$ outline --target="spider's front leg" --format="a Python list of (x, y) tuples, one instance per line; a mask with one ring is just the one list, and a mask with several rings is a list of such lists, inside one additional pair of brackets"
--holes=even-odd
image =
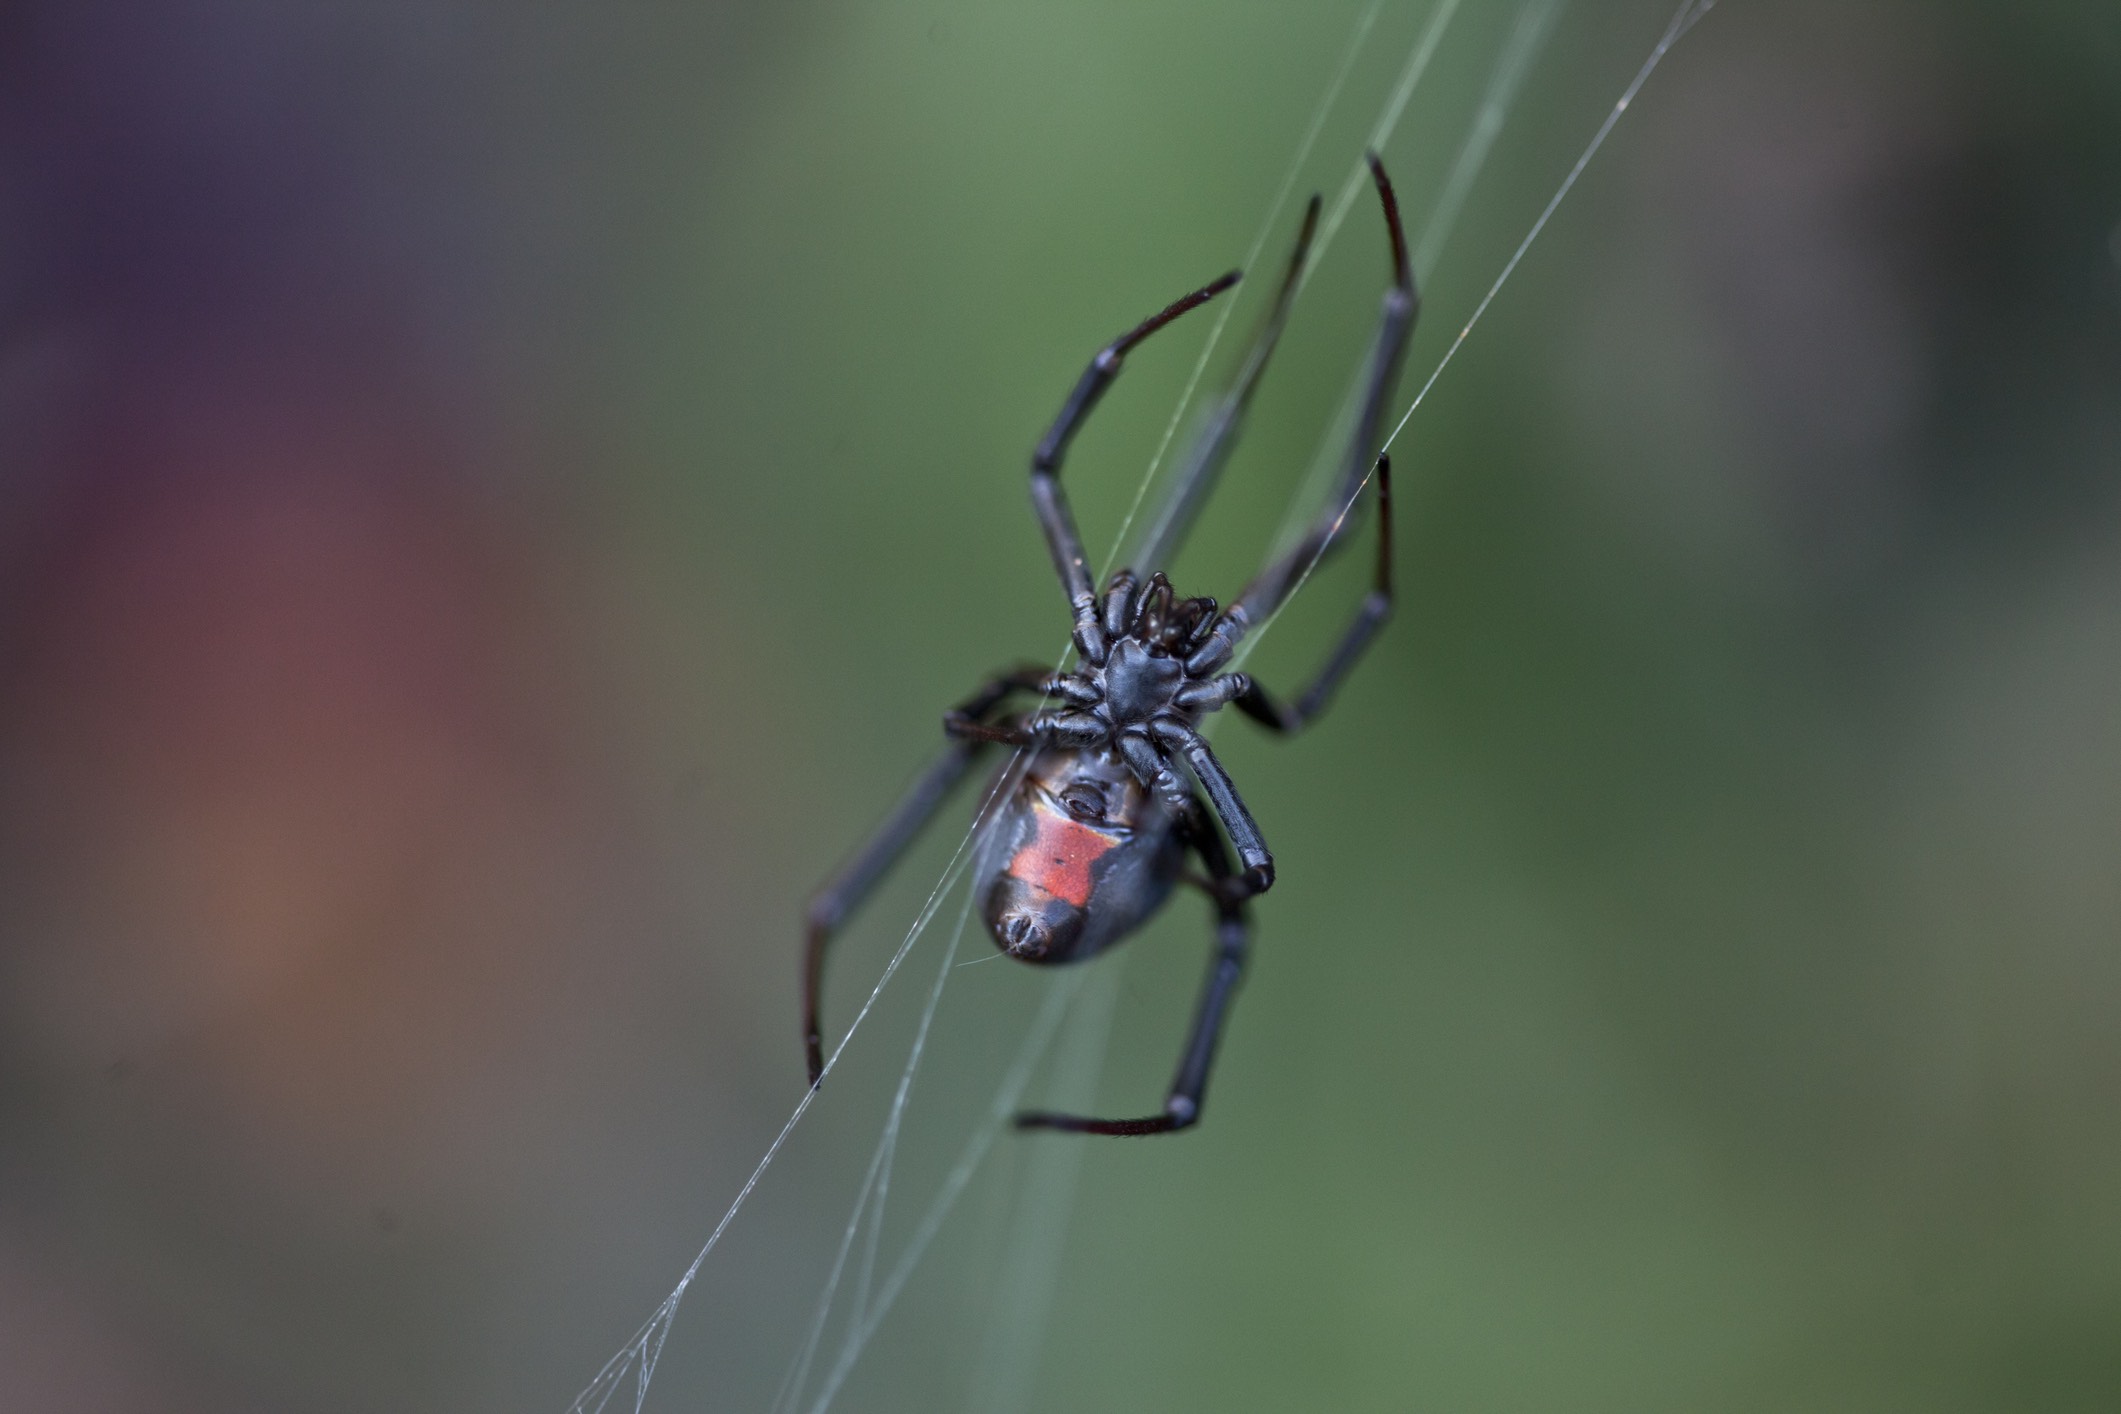
[(1075, 521), (1059, 479), (1068, 445), (1121, 370), (1126, 354), (1158, 329), (1235, 285), (1241, 276), (1236, 270), (1172, 303), (1101, 350), (1089, 364), (1032, 457), (1031, 490), (1034, 509), (1071, 606), (1076, 647), (1086, 661), (1101, 665), (1105, 659), (1106, 639), (1093, 582)]
[(1341, 482), (1302, 541), (1258, 573), (1223, 614), (1204, 645), (1186, 662), (1189, 674), (1202, 677), (1228, 662), (1247, 633), (1276, 614), (1308, 572), (1343, 544), (1350, 514), (1373, 466), (1377, 474), (1380, 508), (1379, 566), (1376, 583), (1333, 656), (1292, 708), (1283, 708), (1261, 689), (1238, 699), (1239, 708), (1271, 728), (1286, 732), (1298, 730), (1317, 714), (1390, 613), (1392, 599), (1390, 574), (1389, 465), (1382, 452), (1382, 414), (1396, 384), (1420, 305), (1396, 199), (1381, 163), (1373, 152), (1367, 157), (1387, 223), (1394, 278), (1385, 295), (1357, 421), (1347, 447)]
[(1198, 1123), (1217, 1048), (1244, 970), (1250, 943), (1249, 899), (1259, 890), (1247, 879), (1234, 874), (1229, 857), (1205, 810), (1195, 798), (1181, 818), (1180, 829), (1188, 845), (1198, 854), (1208, 875), (1205, 880), (1187, 876), (1206, 891), (1215, 909), (1215, 945), (1186, 1042), (1161, 1114), (1129, 1119), (1099, 1119), (1040, 1111), (1021, 1112), (1014, 1118), (1017, 1128), (1121, 1136), (1142, 1136), (1180, 1131)]

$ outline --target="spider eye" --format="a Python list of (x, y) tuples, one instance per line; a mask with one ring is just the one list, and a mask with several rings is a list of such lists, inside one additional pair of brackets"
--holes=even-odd
[(1095, 785), (1079, 782), (1066, 786), (1057, 797), (1073, 818), (1091, 823), (1101, 823), (1105, 820), (1106, 802), (1103, 793)]

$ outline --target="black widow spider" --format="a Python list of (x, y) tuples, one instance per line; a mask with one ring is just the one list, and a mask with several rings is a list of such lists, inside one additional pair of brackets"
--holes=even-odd
[[(1102, 350), (1086, 369), (1031, 460), (1032, 503), (1072, 609), (1076, 671), (1051, 673), (1034, 666), (1000, 673), (943, 718), (949, 745), (860, 850), (810, 903), (802, 1000), (810, 1083), (823, 1077), (819, 1000), (824, 952), (831, 936), (901, 854), (986, 747), (1005, 744), (1030, 755), (1021, 781), (997, 804), (974, 868), (983, 919), (1001, 950), (1022, 961), (1047, 964), (1085, 960), (1122, 939), (1156, 912), (1180, 880), (1201, 888), (1215, 909), (1216, 947), (1181, 1060), (1161, 1114), (1113, 1121), (1033, 1111), (1016, 1116), (1018, 1127), (1140, 1136), (1186, 1129), (1198, 1120), (1213, 1056), (1249, 948), (1249, 900), (1273, 884), (1274, 862), (1246, 805), (1196, 726), (1201, 715), (1231, 703), (1276, 734), (1294, 734), (1316, 718), (1389, 615), (1393, 601), (1389, 462), (1377, 449), (1382, 413), (1396, 383), (1418, 308), (1397, 201), (1379, 158), (1367, 158), (1387, 224), (1393, 263), (1360, 408), (1336, 493), (1300, 543), (1265, 567), (1224, 610), (1211, 598), (1178, 598), (1160, 570), (1143, 581), (1122, 567), (1098, 594), (1058, 475), (1068, 444), (1120, 370), (1125, 356), (1153, 332), (1234, 286), (1236, 270), (1171, 304)], [(1221, 672), (1248, 631), (1277, 611), (1312, 564), (1335, 547), (1374, 457), (1379, 533), (1373, 586), (1321, 671), (1292, 704), (1281, 703), (1243, 673)], [(1215, 404), (1140, 558), (1155, 563), (1176, 547), (1219, 471), (1291, 309), (1321, 208), (1313, 195), (1276, 298), (1231, 387)], [(1039, 695), (1059, 708), (1004, 715), (1000, 709), (1016, 694)], [(1182, 757), (1207, 799), (1205, 803), (1172, 767)], [(1205, 875), (1185, 871), (1186, 852), (1197, 854)], [(1216, 821), (1244, 867), (1234, 870)]]

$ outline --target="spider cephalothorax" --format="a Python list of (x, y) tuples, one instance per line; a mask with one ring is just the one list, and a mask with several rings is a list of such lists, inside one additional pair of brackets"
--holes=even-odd
[(1195, 726), (1200, 714), (1257, 694), (1244, 674), (1219, 674), (1248, 623), (1242, 604), (1221, 615), (1213, 598), (1177, 598), (1162, 571), (1141, 585), (1125, 568), (1114, 575), (1098, 602), (1098, 612), (1075, 637), (1083, 661), (1077, 671), (1046, 676), (1038, 686), (1063, 709), (1037, 713), (1007, 727), (989, 726), (961, 709), (946, 714), (946, 732), (963, 739), (1117, 753), (1137, 781), (1150, 788), (1175, 812), (1191, 808), (1193, 793), (1169, 759), (1173, 752), (1190, 763), (1232, 831), (1251, 887), (1262, 892), (1273, 882), (1273, 861), (1243, 805)]
[[(1028, 963), (1065, 963), (1091, 956), (1138, 928), (1182, 881), (1202, 887), (1214, 910), (1216, 947), (1180, 1065), (1161, 1114), (1115, 1121), (1042, 1113), (1018, 1115), (1019, 1126), (1131, 1135), (1171, 1132), (1196, 1123), (1214, 1053), (1249, 947), (1249, 900), (1272, 886), (1275, 863), (1241, 797), (1197, 727), (1202, 715), (1229, 704), (1278, 733), (1296, 733), (1317, 716), (1390, 612), (1391, 600), (1390, 470), (1380, 451), (1381, 420), (1412, 330), (1417, 304), (1399, 213), (1384, 168), (1373, 153), (1369, 160), (1391, 240), (1392, 268), (1354, 430), (1334, 499), (1298, 543), (1268, 563), (1225, 609), (1209, 598), (1179, 598), (1161, 571), (1143, 580), (1121, 568), (1098, 593), (1059, 476), (1069, 443), (1137, 345), (1157, 330), (1235, 285), (1235, 271), (1179, 299), (1103, 349), (1085, 371), (1032, 457), (1032, 503), (1071, 609), (1078, 667), (1058, 674), (1027, 667), (1000, 674), (944, 717), (950, 743), (876, 835), (811, 902), (804, 977), (805, 1039), (812, 1082), (825, 1072), (817, 1005), (825, 945), (849, 910), (876, 884), (984, 748), (999, 743), (1019, 749), (1022, 775), (1001, 777), (985, 818), (974, 883), (986, 927), (1004, 953)], [(1284, 706), (1242, 673), (1222, 672), (1251, 628), (1273, 616), (1313, 565), (1341, 543), (1348, 515), (1375, 468), (1379, 550), (1372, 588), (1326, 663), (1303, 693)], [(1274, 302), (1231, 387), (1215, 403), (1149, 535), (1141, 563), (1154, 564), (1177, 548), (1222, 464), (1292, 306), (1321, 209), (1314, 195)], [(1041, 694), (1048, 702), (1026, 713), (1002, 710), (1019, 694)], [(1185, 871), (1190, 853), (1205, 873)]]

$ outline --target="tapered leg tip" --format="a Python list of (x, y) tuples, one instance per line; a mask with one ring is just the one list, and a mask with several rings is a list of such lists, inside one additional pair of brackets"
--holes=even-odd
[(1014, 1116), (1013, 1124), (1018, 1131), (1043, 1130), (1067, 1133), (1135, 1137), (1176, 1132), (1191, 1127), (1197, 1117), (1197, 1110), (1190, 1110), (1183, 1116), (1168, 1107), (1165, 1114), (1125, 1120), (1104, 1120), (1040, 1111), (1022, 1111)]

